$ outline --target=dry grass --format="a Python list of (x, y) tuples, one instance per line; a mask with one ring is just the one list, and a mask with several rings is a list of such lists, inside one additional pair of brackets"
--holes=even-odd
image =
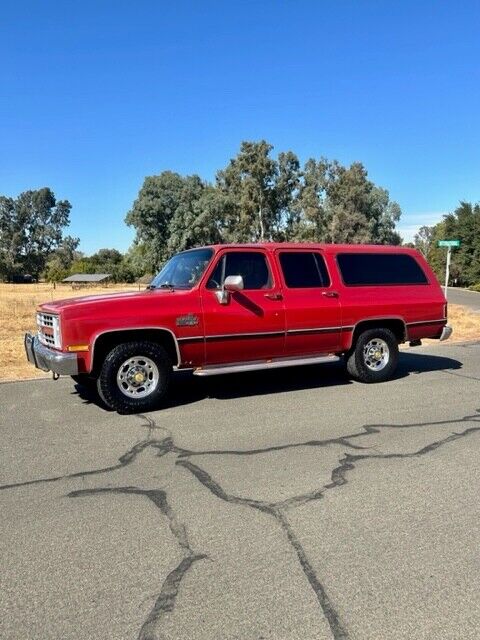
[(57, 299), (126, 290), (138, 290), (138, 285), (112, 285), (105, 287), (91, 287), (73, 290), (70, 285), (57, 285), (55, 290), (51, 284), (28, 284), (18, 285), (0, 283), (0, 380), (16, 380), (35, 377), (39, 378), (52, 375), (36, 370), (26, 359), (23, 342), (24, 333), (28, 331), (36, 332), (35, 313), (37, 306), (41, 303)]
[(480, 339), (480, 313), (476, 313), (463, 306), (451, 304), (449, 302), (448, 309), (449, 324), (453, 327), (453, 332), (452, 336), (448, 342), (460, 342)]
[[(35, 319), (35, 310), (40, 303), (67, 297), (75, 297), (97, 293), (138, 290), (138, 286), (130, 285), (113, 285), (106, 287), (91, 287), (73, 291), (69, 285), (60, 285), (54, 290), (52, 285), (43, 284), (23, 285), (0, 284), (0, 380), (17, 380), (35, 377), (43, 377), (51, 375), (37, 370), (26, 361), (23, 344), (24, 332), (36, 330)], [(449, 304), (449, 322), (453, 327), (454, 332), (452, 338), (447, 342), (480, 339), (480, 314), (472, 312), (461, 306)]]

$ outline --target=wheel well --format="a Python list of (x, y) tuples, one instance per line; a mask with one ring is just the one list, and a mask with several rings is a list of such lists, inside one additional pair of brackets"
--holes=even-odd
[(374, 328), (386, 328), (392, 331), (397, 339), (398, 343), (403, 343), (406, 339), (406, 326), (403, 320), (399, 319), (376, 319), (374, 320), (367, 320), (360, 322), (356, 325), (353, 333), (351, 346), (354, 346), (358, 337), (363, 331)]
[(150, 341), (161, 345), (164, 347), (172, 361), (173, 365), (179, 365), (179, 354), (177, 350), (177, 344), (173, 334), (166, 330), (162, 329), (137, 329), (131, 330), (110, 331), (102, 334), (96, 339), (93, 349), (93, 360), (91, 373), (98, 372), (105, 357), (109, 351), (119, 344), (127, 342), (138, 341)]

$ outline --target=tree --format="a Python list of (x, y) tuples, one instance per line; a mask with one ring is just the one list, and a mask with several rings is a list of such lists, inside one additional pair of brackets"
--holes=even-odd
[(230, 234), (234, 231), (238, 241), (263, 241), (272, 239), (274, 228), (279, 226), (280, 209), (277, 202), (276, 185), (278, 177), (278, 165), (269, 155), (273, 147), (263, 140), (259, 142), (242, 142), (239, 154), (231, 160), (228, 166), (217, 173), (217, 187), (236, 204), (233, 214), (227, 225)]
[(312, 158), (306, 162), (302, 171), (299, 175), (298, 190), (292, 201), (289, 218), (286, 225), (286, 239), (293, 240), (325, 241), (328, 225), (326, 201), (327, 173), (329, 166), (328, 160), (322, 158), (317, 161)]
[(159, 175), (146, 177), (132, 208), (127, 214), (125, 223), (136, 228), (136, 243), (144, 242), (146, 247), (146, 260), (152, 273), (157, 270), (168, 255), (169, 224), (179, 205), (184, 184), (184, 178), (178, 174), (170, 171), (165, 171)]
[(79, 243), (79, 239), (67, 235), (62, 241), (58, 248), (51, 254), (46, 263), (45, 269), (43, 274), (46, 280), (50, 282), (58, 282), (62, 280), (70, 274), (70, 269), (75, 259), (79, 259), (81, 255), (77, 250)]
[(429, 260), (429, 256), (432, 250), (432, 245), (434, 240), (435, 232), (435, 228), (432, 226), (421, 226), (418, 231), (415, 235), (414, 240), (414, 245), (417, 250), (420, 251), (427, 261)]
[(170, 172), (146, 178), (132, 209), (127, 215), (127, 223), (137, 228), (134, 248), (135, 256), (142, 246), (142, 261), (147, 271), (153, 272), (174, 252), (205, 244), (224, 242), (248, 242), (278, 240), (308, 240), (320, 242), (365, 242), (398, 244), (402, 241), (395, 228), (401, 214), (398, 204), (390, 200), (388, 192), (371, 182), (363, 165), (357, 162), (347, 168), (336, 161), (309, 159), (302, 169), (296, 155), (291, 151), (279, 153), (277, 158), (272, 156), (272, 145), (263, 140), (242, 142), (239, 152), (224, 169), (217, 172), (215, 186), (205, 182), (198, 176), (183, 176)]
[(16, 199), (0, 196), (0, 263), (4, 276), (10, 278), (19, 271), (28, 272), (37, 277), (44, 268), (47, 260), (50, 255), (62, 242), (63, 229), (68, 225), (71, 206), (68, 201), (56, 201), (54, 194), (49, 188), (43, 188), (36, 191), (28, 191), (21, 193)]
[(451, 278), (456, 280), (459, 285), (470, 286), (480, 283), (480, 205), (461, 201), (454, 211), (444, 216), (442, 221), (431, 227), (421, 227), (415, 238), (415, 245), (424, 255), (440, 280), (443, 280), (445, 269), (446, 249), (438, 247), (439, 240), (456, 239), (460, 240), (460, 247), (452, 249), (452, 257), (450, 271)]
[(172, 253), (194, 246), (200, 242), (211, 243), (220, 240), (217, 220), (224, 214), (219, 209), (223, 200), (221, 194), (217, 194), (213, 187), (195, 175), (183, 177), (178, 174), (166, 171), (159, 175), (146, 178), (132, 209), (127, 215), (126, 222), (136, 228), (136, 236), (135, 243), (137, 247), (144, 244), (143, 262), (147, 271), (152, 273), (158, 270), (161, 265)]
[(475, 284), (480, 283), (480, 204), (474, 204), (462, 201), (453, 213), (449, 213), (444, 219), (444, 227), (445, 239), (459, 239), (461, 243), (459, 249), (453, 251), (452, 258), (451, 274), (458, 279), (459, 283), (469, 286)]

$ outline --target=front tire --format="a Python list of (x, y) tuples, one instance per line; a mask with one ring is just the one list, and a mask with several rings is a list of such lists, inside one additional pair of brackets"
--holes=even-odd
[(382, 382), (391, 378), (397, 367), (398, 361), (398, 343), (395, 335), (390, 329), (384, 328), (374, 328), (366, 330), (359, 335), (355, 343), (347, 357), (347, 371), (354, 379), (366, 383)]
[(104, 403), (109, 407), (121, 413), (132, 413), (146, 411), (156, 408), (167, 394), (172, 374), (172, 363), (167, 353), (163, 347), (153, 342), (143, 341), (137, 341), (119, 344), (110, 351), (103, 362), (97, 382), (97, 390)]

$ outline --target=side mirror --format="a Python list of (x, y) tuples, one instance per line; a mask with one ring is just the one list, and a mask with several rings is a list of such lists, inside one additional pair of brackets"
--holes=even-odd
[(227, 291), (233, 292), (240, 291), (244, 289), (244, 284), (242, 275), (236, 275), (234, 276), (229, 276), (225, 278), (223, 288)]
[(229, 303), (230, 293), (243, 290), (244, 286), (243, 278), (240, 274), (235, 276), (229, 276), (225, 278), (222, 289), (216, 292), (216, 295), (219, 303), (225, 305)]

